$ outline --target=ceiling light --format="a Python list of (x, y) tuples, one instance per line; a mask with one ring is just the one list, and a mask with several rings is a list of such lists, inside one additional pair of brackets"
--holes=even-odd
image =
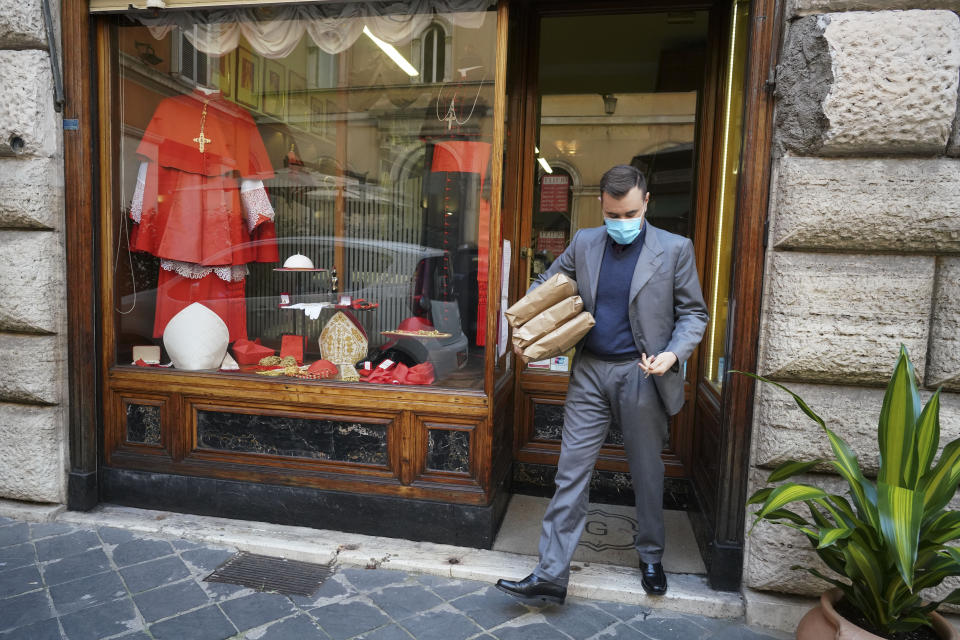
[(551, 174), (553, 173), (552, 167), (549, 164), (546, 159), (542, 157), (538, 157), (538, 161), (539, 163), (546, 173)]
[(362, 32), (369, 37), (372, 41), (408, 75), (412, 77), (420, 75), (412, 64), (405, 59), (397, 50), (394, 46), (380, 39), (373, 34), (365, 24)]

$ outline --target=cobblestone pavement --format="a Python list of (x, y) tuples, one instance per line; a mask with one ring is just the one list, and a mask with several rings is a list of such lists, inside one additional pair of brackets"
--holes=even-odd
[(607, 640), (770, 640), (788, 637), (749, 629), (741, 621), (719, 620), (600, 601), (569, 599), (563, 607), (530, 608), (515, 602), (486, 583), (410, 574), (386, 569), (341, 568), (310, 597), (286, 596), (203, 580), (210, 572), (234, 554), (233, 549), (179, 540), (160, 539), (106, 526), (94, 529), (59, 523), (34, 524), (0, 517), (0, 639), (47, 640), (153, 639), (192, 640), (248, 639), (253, 640), (469, 640), (473, 639), (526, 640), (602, 639)]

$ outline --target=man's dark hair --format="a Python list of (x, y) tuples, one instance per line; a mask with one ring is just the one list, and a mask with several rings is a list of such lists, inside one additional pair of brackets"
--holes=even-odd
[(600, 188), (602, 192), (606, 193), (615, 198), (621, 198), (626, 195), (629, 191), (635, 187), (639, 188), (641, 192), (646, 193), (646, 180), (644, 175), (640, 170), (633, 166), (629, 165), (616, 165), (604, 173), (600, 182)]

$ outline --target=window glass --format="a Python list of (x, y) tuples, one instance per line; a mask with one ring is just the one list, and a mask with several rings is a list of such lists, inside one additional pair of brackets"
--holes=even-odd
[[(130, 14), (116, 19), (115, 88), (118, 137), (116, 186), (114, 292), (118, 364), (222, 371), (223, 375), (297, 377), (305, 384), (329, 378), (370, 383), (482, 388), (483, 351), (496, 336), (486, 337), (488, 256), (497, 14), (483, 0), (422, 0), (407, 14), (402, 3), (347, 3), (275, 8)], [(290, 355), (298, 364), (275, 362)]]

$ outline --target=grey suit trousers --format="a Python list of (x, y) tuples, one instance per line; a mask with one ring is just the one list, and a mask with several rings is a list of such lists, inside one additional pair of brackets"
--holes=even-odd
[(539, 563), (533, 573), (539, 577), (564, 585), (568, 583), (570, 562), (585, 526), (589, 495), (589, 484), (595, 462), (606, 436), (612, 418), (621, 425), (636, 499), (637, 532), (635, 538), (635, 546), (642, 561), (652, 563), (661, 561), (664, 545), (664, 533), (662, 501), (664, 467), (660, 455), (668, 430), (668, 419), (652, 377), (646, 379), (636, 360), (609, 363), (582, 352), (576, 359), (567, 394), (560, 456), (555, 483), (556, 490), (544, 517), (539, 545)]

